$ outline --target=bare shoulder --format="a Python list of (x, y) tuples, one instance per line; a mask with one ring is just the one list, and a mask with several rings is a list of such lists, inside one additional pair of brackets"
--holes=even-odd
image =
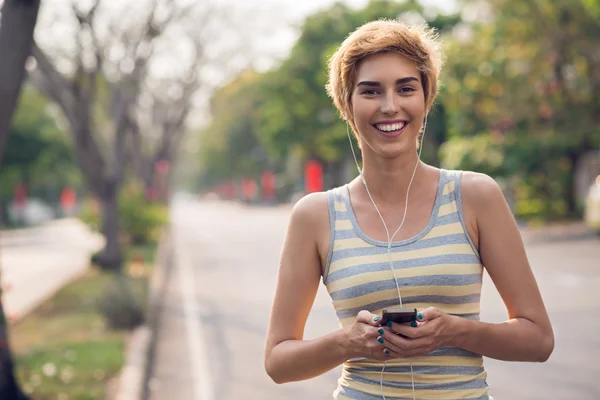
[(321, 273), (324, 272), (329, 249), (330, 236), (329, 217), (328, 196), (327, 192), (317, 192), (306, 195), (295, 204), (293, 208), (290, 220), (290, 230), (295, 230), (300, 234), (313, 241), (321, 266)]
[(462, 194), (464, 196), (482, 201), (489, 200), (493, 200), (499, 197), (503, 198), (502, 190), (498, 184), (493, 178), (486, 174), (469, 171), (464, 171), (461, 182)]
[[(465, 223), (468, 233), (476, 248), (479, 250), (480, 244), (480, 237), (484, 228), (481, 223), (490, 215), (494, 214), (507, 215), (508, 207), (505, 201), (503, 193), (499, 185), (493, 178), (488, 175), (481, 173), (469, 171), (465, 171), (462, 175), (461, 182), (461, 189), (462, 207)], [(496, 211), (492, 213), (489, 211)]]
[(319, 192), (315, 193), (311, 193), (301, 198), (293, 207), (291, 217), (293, 221), (298, 220), (303, 221), (303, 224), (310, 224), (314, 226), (314, 224), (321, 224), (323, 219), (327, 222), (328, 220), (328, 196), (326, 192)]
[(310, 193), (298, 200), (292, 209), (292, 216), (295, 216), (304, 218), (317, 219), (323, 215), (327, 216), (328, 214), (327, 192), (319, 192), (315, 193)]

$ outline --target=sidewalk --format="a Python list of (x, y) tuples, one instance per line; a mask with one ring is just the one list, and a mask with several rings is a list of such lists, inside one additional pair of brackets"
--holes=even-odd
[(553, 223), (541, 226), (525, 226), (520, 228), (521, 234), (525, 244), (546, 243), (548, 242), (570, 240), (578, 240), (596, 236), (596, 233), (586, 226), (583, 221), (571, 221), (573, 222)]
[(85, 224), (75, 219), (53, 220), (38, 227), (0, 232), (0, 269), (3, 288), (3, 303), (7, 317), (12, 323), (16, 322), (40, 304), (68, 282), (84, 273), (89, 268), (90, 255), (102, 248), (103, 242), (101, 235), (91, 232)]

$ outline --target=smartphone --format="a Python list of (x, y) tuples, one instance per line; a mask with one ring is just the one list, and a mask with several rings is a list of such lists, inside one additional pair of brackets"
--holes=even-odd
[(385, 325), (389, 321), (400, 323), (405, 323), (415, 321), (417, 320), (417, 309), (403, 308), (391, 308), (389, 309), (384, 309), (382, 315), (381, 321), (381, 325)]

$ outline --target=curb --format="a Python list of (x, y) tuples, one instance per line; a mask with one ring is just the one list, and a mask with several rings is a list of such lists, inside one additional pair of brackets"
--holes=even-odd
[(156, 334), (161, 307), (163, 301), (165, 284), (172, 255), (172, 241), (169, 227), (167, 227), (160, 242), (156, 253), (155, 264), (150, 284), (146, 322), (134, 330), (129, 339), (126, 352), (126, 361), (118, 380), (118, 387), (113, 400), (142, 400), (148, 398), (148, 381), (151, 376), (152, 370), (151, 362), (153, 357), (156, 340)]

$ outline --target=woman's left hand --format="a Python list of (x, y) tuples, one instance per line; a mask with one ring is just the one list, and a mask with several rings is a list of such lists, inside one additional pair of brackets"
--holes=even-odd
[[(418, 323), (406, 324), (393, 323), (384, 328), (385, 332), (382, 336), (384, 340), (384, 346), (404, 357), (413, 357), (425, 355), (441, 347), (451, 345), (458, 333), (457, 329), (458, 317), (449, 315), (435, 308), (428, 308), (418, 313)], [(396, 335), (398, 334), (406, 336), (406, 338)]]

